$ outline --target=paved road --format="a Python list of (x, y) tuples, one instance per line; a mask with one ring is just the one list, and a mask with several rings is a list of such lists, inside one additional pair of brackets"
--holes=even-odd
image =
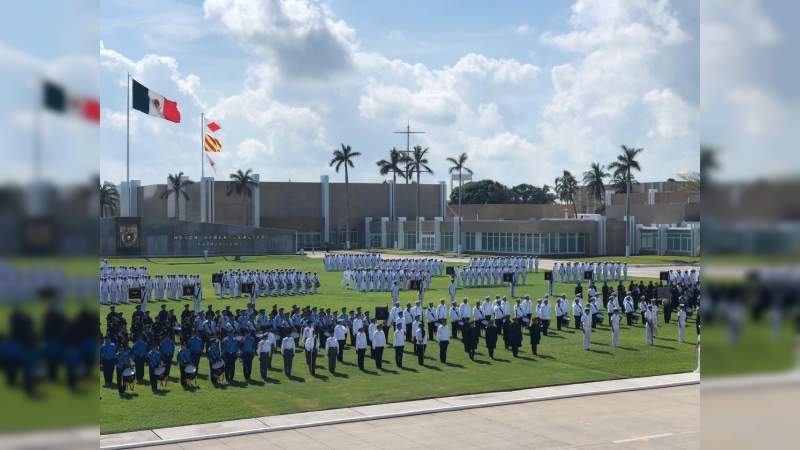
[(298, 449), (360, 449), (375, 448), (388, 449), (431, 448), (485, 449), (489, 448), (594, 449), (698, 449), (700, 441), (700, 385), (549, 401), (345, 424), (264, 433), (221, 439), (154, 447), (160, 449), (239, 449), (262, 448)]
[[(628, 277), (651, 278), (658, 278), (661, 271), (674, 270), (685, 270), (698, 269), (698, 265), (661, 265), (639, 264), (629, 265)], [(448, 257), (431, 255), (431, 257), (453, 263), (467, 263), (470, 257)], [(561, 260), (553, 259), (548, 259), (540, 258), (540, 270), (548, 270), (552, 269), (554, 263)], [(399, 254), (381, 253), (383, 259), (391, 259), (417, 257), (406, 254)], [(305, 255), (314, 258), (321, 258), (326, 254), (323, 252), (310, 252)], [(615, 257), (609, 257), (609, 261), (614, 261)], [(423, 253), (420, 257), (427, 257)]]

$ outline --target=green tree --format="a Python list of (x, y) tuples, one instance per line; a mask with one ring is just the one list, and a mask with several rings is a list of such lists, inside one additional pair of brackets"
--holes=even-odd
[(604, 201), (605, 187), (604, 181), (609, 175), (604, 169), (603, 165), (599, 163), (592, 163), (589, 170), (583, 173), (583, 182), (594, 201), (594, 210), (596, 214), (600, 209), (598, 202), (602, 205)]
[(463, 183), (463, 172), (472, 175), (473, 171), (464, 165), (468, 159), (467, 153), (462, 153), (456, 158), (448, 157), (446, 160), (452, 164), (449, 170), (450, 175), (458, 173), (459, 185), (459, 199), (458, 206), (459, 204), (458, 213), (459, 217), (462, 217), (462, 200), (461, 195)]
[(329, 166), (334, 167), (337, 174), (343, 165), (345, 174), (346, 196), (346, 214), (345, 218), (346, 224), (345, 228), (346, 238), (346, 249), (350, 249), (350, 207), (349, 184), (349, 175), (348, 168), (354, 168), (353, 159), (362, 154), (352, 151), (351, 147), (342, 143), (341, 145), (341, 149), (334, 150), (332, 159), (329, 164)]
[[(456, 188), (451, 192), (450, 201), (454, 205), (461, 196), (463, 204), (507, 203), (511, 203), (511, 195), (509, 189), (503, 184), (493, 180), (486, 179), (475, 182), (469, 182), (464, 184), (462, 188)], [(459, 191), (463, 191), (462, 195)]]
[(575, 195), (577, 191), (578, 185), (576, 178), (568, 171), (564, 169), (562, 176), (555, 178), (555, 189), (559, 199), (566, 204), (572, 204), (574, 214), (577, 218), (577, 209), (575, 203)]
[(245, 216), (245, 226), (249, 226), (251, 222), (250, 218), (253, 207), (252, 202), (253, 190), (258, 188), (258, 184), (252, 175), (252, 169), (248, 169), (244, 172), (238, 169), (235, 173), (230, 173), (230, 181), (227, 186), (226, 191), (226, 195), (229, 196), (236, 194), (240, 196), (246, 196), (250, 201), (246, 207)]
[[(390, 173), (392, 174), (394, 185), (396, 186), (398, 176), (406, 180), (407, 174), (403, 165), (407, 162), (408, 158), (403, 152), (399, 151), (395, 148), (392, 148), (389, 155), (389, 159), (381, 159), (376, 163), (379, 168), (379, 173), (384, 176), (388, 175)], [(396, 208), (392, 208), (395, 212), (396, 215)], [(390, 219), (394, 220), (395, 216)]]
[(417, 249), (419, 249), (419, 244), (421, 241), (420, 210), (420, 178), (422, 170), (433, 175), (433, 172), (428, 165), (429, 162), (426, 156), (429, 150), (427, 147), (423, 149), (420, 145), (414, 147), (410, 160), (411, 173), (416, 172), (416, 181), (417, 185), (416, 190), (416, 227)]
[(608, 165), (608, 168), (613, 171), (614, 177), (625, 183), (626, 203), (626, 257), (630, 256), (630, 245), (631, 241), (630, 224), (630, 195), (632, 180), (632, 172), (641, 170), (640, 163), (635, 159), (644, 150), (641, 148), (628, 147), (624, 145), (621, 146), (622, 152), (617, 157), (617, 159)]
[(100, 211), (101, 217), (110, 217), (116, 215), (118, 211), (120, 198), (119, 193), (116, 187), (113, 183), (107, 181), (100, 185), (98, 183), (99, 189)]
[(175, 218), (180, 219), (180, 198), (182, 197), (187, 201), (190, 199), (186, 189), (194, 182), (184, 177), (184, 173), (182, 171), (176, 174), (172, 174), (168, 175), (167, 190), (161, 194), (160, 199), (168, 198), (170, 194), (174, 194), (175, 209)]

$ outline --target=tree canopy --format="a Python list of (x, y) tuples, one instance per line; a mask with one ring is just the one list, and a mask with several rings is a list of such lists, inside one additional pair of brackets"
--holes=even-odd
[[(482, 204), (486, 203), (495, 204), (508, 204), (512, 203), (533, 204), (547, 204), (554, 203), (556, 199), (555, 195), (551, 190), (550, 186), (546, 185), (540, 187), (523, 183), (510, 188), (499, 182), (492, 180), (483, 180), (465, 183), (463, 186), (462, 204)], [(450, 199), (450, 204), (458, 204), (459, 188), (455, 187), (451, 192)]]

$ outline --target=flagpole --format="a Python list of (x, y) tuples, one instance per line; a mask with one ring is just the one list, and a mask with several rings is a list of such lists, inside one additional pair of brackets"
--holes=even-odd
[(128, 196), (127, 208), (128, 216), (131, 216), (131, 204), (132, 200), (130, 180), (130, 104), (130, 72), (127, 75), (126, 104), (126, 177)]
[(204, 176), (204, 121), (204, 112), (201, 112), (201, 130), (200, 128), (201, 134), (200, 147), (201, 153), (200, 151), (201, 157), (201, 183)]

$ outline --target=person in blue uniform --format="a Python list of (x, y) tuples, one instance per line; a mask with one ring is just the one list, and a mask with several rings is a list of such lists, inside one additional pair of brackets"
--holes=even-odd
[(100, 348), (100, 355), (103, 374), (105, 386), (109, 386), (112, 384), (117, 350), (116, 344), (111, 341), (110, 337), (106, 335), (103, 343)]
[(155, 370), (161, 363), (161, 356), (160, 352), (155, 344), (153, 344), (147, 356), (147, 360), (149, 371), (149, 379), (152, 392), (156, 393), (158, 389), (157, 386), (157, 378), (155, 374)]
[(115, 362), (117, 374), (117, 385), (119, 394), (123, 396), (125, 389), (123, 382), (123, 378), (122, 374), (125, 369), (130, 368), (130, 354), (127, 346), (123, 346), (119, 347), (115, 358)]
[(215, 387), (218, 385), (217, 379), (213, 375), (212, 367), (215, 362), (222, 360), (221, 352), (218, 343), (217, 339), (212, 337), (209, 341), (206, 353), (209, 365), (209, 372), (212, 382)]
[(144, 367), (148, 349), (147, 343), (141, 334), (132, 346), (132, 354), (134, 362), (136, 382), (140, 384), (144, 382)]
[(222, 339), (222, 356), (225, 363), (225, 376), (227, 383), (231, 384), (235, 376), (235, 365), (239, 350), (238, 346), (238, 342), (235, 335), (231, 334)]
[(165, 367), (165, 376), (168, 377), (170, 376), (171, 367), (175, 351), (175, 344), (171, 333), (168, 333), (162, 340), (159, 347), (159, 351), (161, 355), (162, 361)]
[(199, 370), (199, 366), (203, 345), (203, 341), (201, 337), (195, 332), (192, 336), (188, 341), (188, 347), (193, 365)]
[(182, 387), (188, 388), (187, 382), (187, 376), (185, 370), (187, 366), (192, 365), (191, 353), (187, 346), (183, 346), (178, 353), (177, 358), (180, 374), (180, 382)]
[(245, 329), (244, 335), (241, 341), (241, 356), (244, 378), (249, 382), (251, 378), (252, 364), (254, 356), (256, 343), (255, 338), (249, 330)]

